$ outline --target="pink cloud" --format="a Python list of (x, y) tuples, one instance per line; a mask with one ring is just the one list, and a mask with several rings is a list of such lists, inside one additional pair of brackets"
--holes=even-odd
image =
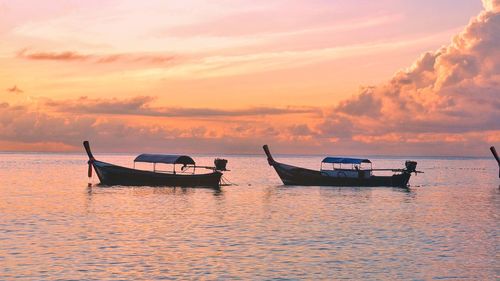
[(155, 54), (136, 53), (134, 54), (84, 54), (74, 51), (50, 52), (31, 51), (27, 49), (22, 49), (17, 53), (17, 57), (28, 60), (64, 61), (85, 61), (97, 63), (116, 63), (120, 62), (133, 63), (156, 64), (162, 64), (169, 63), (176, 59), (177, 57), (173, 55)]
[(23, 93), (23, 89), (22, 91), (18, 86), (17, 88), (17, 85), (12, 86), (14, 87), (8, 88), (7, 87), (6, 91), (14, 94), (18, 94)]
[(151, 104), (155, 99), (155, 97), (149, 96), (139, 96), (127, 99), (91, 99), (87, 97), (80, 97), (79, 99), (58, 101), (50, 100), (45, 101), (45, 105), (60, 112), (71, 113), (117, 115), (152, 116), (159, 117), (182, 117), (187, 118), (210, 117), (228, 117), (251, 116), (281, 115), (300, 114), (311, 114), (316, 113), (319, 109), (312, 107), (252, 107), (241, 109), (198, 108), (182, 107), (156, 107)]
[[(465, 30), (455, 37), (451, 44), (433, 53), (425, 53), (409, 68), (398, 72), (389, 81), (378, 86), (364, 89), (361, 93), (340, 103), (318, 129), (333, 136), (338, 132), (340, 136), (354, 134), (352, 139), (372, 144), (385, 142), (394, 143), (424, 142), (426, 137), (431, 138), (430, 145), (440, 139), (444, 142), (451, 142), (462, 145), (466, 142), (475, 142), (467, 137), (459, 138), (456, 134), (472, 135), (472, 133), (484, 132), (500, 135), (500, 79), (500, 11), (495, 8), (498, 3), (491, 2), (493, 8), (483, 12), (469, 23)], [(451, 138), (444, 137), (432, 139), (431, 135), (449, 134), (455, 136)], [(441, 148), (435, 147), (437, 153)]]
[(45, 151), (59, 145), (66, 150), (81, 150), (81, 142), (85, 139), (91, 140), (97, 148), (105, 151), (138, 152), (150, 151), (176, 153), (210, 152), (225, 153), (249, 153), (260, 147), (263, 138), (279, 142), (279, 133), (271, 126), (257, 126), (253, 124), (248, 124), (246, 132), (238, 131), (234, 126), (226, 133), (221, 134), (214, 131), (209, 127), (201, 125), (182, 126), (182, 128), (176, 128), (168, 125), (158, 124), (131, 125), (125, 119), (111, 119), (93, 116), (84, 116), (77, 114), (56, 115), (45, 113), (29, 107), (13, 106), (7, 103), (0, 103), (0, 144), (5, 143), (17, 143), (19, 147), (27, 147), (31, 149)]
[(89, 55), (85, 55), (75, 52), (70, 51), (58, 52), (29, 52), (26, 48), (18, 52), (18, 57), (33, 60), (47, 60), (66, 61), (85, 60), (91, 57)]

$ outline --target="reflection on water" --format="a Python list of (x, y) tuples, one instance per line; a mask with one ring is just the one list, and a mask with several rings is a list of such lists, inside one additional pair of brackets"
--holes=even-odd
[[(270, 279), (274, 278), (307, 279), (446, 279), (495, 280), (499, 276), (500, 266), (498, 259), (500, 194), (495, 163), (487, 159), (418, 159), (419, 169), (426, 172), (412, 177), (410, 189), (386, 188), (284, 187), (267, 163), (265, 157), (227, 157), (232, 171), (226, 174), (227, 178), (239, 185), (224, 187), (220, 190), (180, 188), (134, 187), (99, 187), (95, 178), (93, 187), (87, 187), (86, 160), (83, 155), (53, 154), (0, 154), (0, 279), (38, 280), (43, 279), (129, 280), (134, 279)], [(288, 157), (283, 161), (316, 169), (320, 159), (316, 157)], [(102, 160), (129, 166), (133, 155), (105, 155)], [(405, 159), (373, 159), (377, 167), (401, 167)], [(214, 157), (197, 157), (201, 164), (211, 162)]]

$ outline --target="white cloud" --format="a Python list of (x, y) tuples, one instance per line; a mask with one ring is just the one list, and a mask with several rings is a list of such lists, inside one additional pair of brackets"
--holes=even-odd
[(498, 12), (500, 9), (500, 0), (482, 0), (483, 4), (484, 7), (486, 11), (491, 11)]

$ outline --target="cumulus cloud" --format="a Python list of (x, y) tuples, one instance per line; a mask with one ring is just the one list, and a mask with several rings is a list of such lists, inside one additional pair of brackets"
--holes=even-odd
[(500, 0), (482, 0), (483, 4), (484, 7), (486, 11), (494, 11), (498, 12), (500, 9)]
[(61, 101), (47, 100), (44, 105), (61, 112), (80, 113), (90, 114), (129, 115), (166, 117), (229, 117), (248, 116), (271, 115), (304, 114), (316, 113), (319, 109), (311, 107), (254, 107), (242, 109), (191, 108), (187, 107), (155, 107), (150, 104), (156, 97), (148, 96), (138, 96), (128, 99), (119, 99), (115, 98), (109, 99), (92, 99), (87, 97), (83, 97), (73, 100), (63, 100)]
[(376, 97), (372, 92), (373, 88), (369, 87), (364, 89), (363, 89), (361, 93), (357, 96), (351, 99), (340, 102), (336, 109), (337, 111), (352, 115), (369, 116), (376, 117), (380, 115), (381, 105), (381, 100)]
[(398, 72), (387, 82), (375, 87), (365, 88), (357, 95), (340, 103), (332, 111), (327, 119), (317, 128), (328, 136), (336, 134), (352, 136), (352, 140), (368, 143), (383, 142), (424, 142), (425, 138), (440, 135), (443, 143), (449, 142), (454, 143), (477, 141), (466, 137), (458, 138), (444, 138), (443, 134), (460, 134), (478, 137), (477, 132), (484, 132), (486, 136), (500, 135), (500, 47), (500, 0), (484, 1), (486, 9), (469, 23), (465, 30), (456, 36), (450, 45), (443, 47), (435, 52), (424, 53), (410, 68)]
[(289, 132), (294, 136), (309, 136), (315, 133), (309, 128), (310, 127), (306, 124), (295, 124), (297, 125), (293, 125), (288, 128)]

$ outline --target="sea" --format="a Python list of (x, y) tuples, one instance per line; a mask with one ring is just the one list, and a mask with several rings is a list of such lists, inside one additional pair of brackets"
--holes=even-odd
[[(500, 183), (498, 167), (493, 158), (415, 157), (371, 157), (375, 168), (402, 168), (405, 160), (416, 160), (421, 174), (411, 176), (409, 189), (382, 187), (371, 188), (361, 187), (284, 186), (263, 155), (225, 155), (230, 170), (223, 175), (229, 184), (218, 190), (189, 188), (100, 186), (95, 176), (89, 181), (87, 174), (87, 157), (82, 153), (0, 153), (0, 280), (342, 280), (500, 280)], [(322, 156), (275, 155), (278, 161), (318, 170)], [(97, 153), (98, 160), (131, 167), (135, 155)], [(199, 165), (211, 165), (216, 155), (192, 155)]]

